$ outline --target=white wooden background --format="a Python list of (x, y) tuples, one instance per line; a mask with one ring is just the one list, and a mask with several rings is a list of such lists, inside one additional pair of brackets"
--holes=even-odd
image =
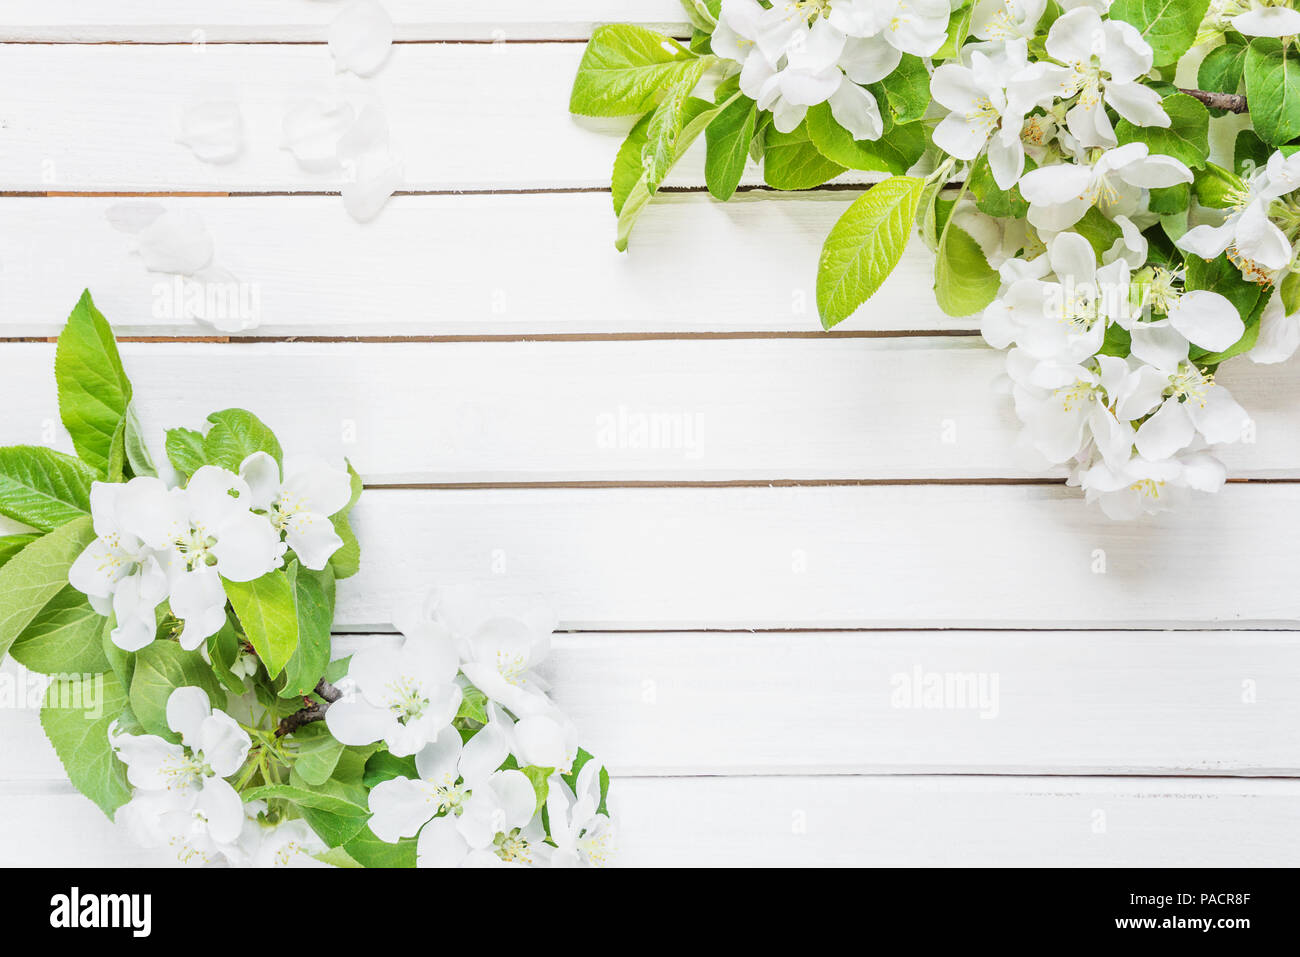
[[(812, 285), (821, 238), (856, 192), (744, 193), (724, 207), (702, 193), (702, 157), (690, 155), (638, 227), (629, 255), (615, 254), (607, 178), (623, 123), (572, 119), (565, 110), (571, 78), (593, 24), (617, 18), (684, 32), (676, 0), (386, 0), (401, 41), (374, 80), (406, 168), (406, 191), (366, 227), (345, 216), (333, 177), (303, 173), (278, 143), (284, 105), (333, 82), (324, 31), (340, 6), (319, 0), (2, 0), (0, 22), (0, 393), (4, 441), (67, 443), (57, 431), (50, 341), (84, 285), (123, 335), (147, 339), (122, 346), (149, 429), (196, 424), (207, 411), (239, 403), (260, 413), (290, 447), (348, 454), (371, 486), (354, 516), (365, 551), (364, 571), (340, 590), (340, 631), (383, 632), (396, 598), (434, 583), (470, 582), (551, 596), (567, 630), (548, 669), (560, 701), (613, 772), (623, 864), (1300, 864), (1300, 602), (1300, 427), (1297, 366), (1232, 368), (1223, 375), (1257, 419), (1258, 440), (1226, 456), (1236, 484), (1185, 513), (1131, 525), (1110, 524), (1059, 483), (1019, 465), (1009, 404), (991, 390), (1001, 359), (932, 303), (927, 254), (912, 250), (877, 299), (833, 335), (817, 332)], [(140, 193), (203, 216), (223, 267), (260, 288), (265, 321), (249, 338), (221, 343), (191, 324), (152, 318), (154, 282), (104, 216), (107, 208)], [(29, 708), (0, 710), (0, 864), (152, 863), (68, 785)], [(243, 157), (227, 166), (205, 165), (175, 141), (177, 116), (217, 88), (242, 101), (247, 134)], [(916, 670), (997, 676), (998, 713), (893, 708), (891, 677)], [(670, 447), (610, 447), (601, 425), (656, 415), (690, 428)]]

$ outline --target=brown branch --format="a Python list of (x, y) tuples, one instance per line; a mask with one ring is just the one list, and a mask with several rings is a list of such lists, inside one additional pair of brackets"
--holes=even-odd
[(1240, 114), (1248, 112), (1248, 105), (1246, 95), (1204, 91), (1193, 89), (1180, 89), (1180, 92), (1190, 96), (1198, 100), (1208, 107), (1215, 109), (1221, 109)]
[(322, 678), (314, 689), (315, 694), (324, 699), (324, 703), (311, 703), (306, 707), (285, 717), (276, 729), (275, 736), (279, 738), (292, 733), (304, 725), (323, 720), (330, 705), (343, 696), (332, 684)]

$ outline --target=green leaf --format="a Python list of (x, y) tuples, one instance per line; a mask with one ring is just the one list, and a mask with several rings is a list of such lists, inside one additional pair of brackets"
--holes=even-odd
[(1272, 151), (1253, 130), (1246, 129), (1239, 132), (1234, 143), (1234, 169), (1239, 176), (1248, 177), (1256, 170), (1265, 168)]
[(249, 582), (235, 582), (223, 579), (225, 591), (245, 633), (272, 679), (278, 676), (292, 657), (299, 643), (298, 621), (295, 584), (288, 570), (275, 570)]
[(381, 842), (366, 825), (352, 838), (343, 845), (343, 849), (358, 863), (367, 868), (412, 868), (416, 866), (418, 842), (416, 838), (403, 838), (395, 843)]
[(344, 509), (330, 517), (335, 533), (342, 539), (343, 544), (331, 557), (328, 564), (336, 580), (348, 578), (356, 574), (360, 566), (360, 545), (350, 525), (350, 514), (363, 491), (363, 481), (351, 464), (346, 462), (351, 481), (352, 496)]
[(1187, 256), (1185, 287), (1190, 290), (1210, 290), (1226, 297), (1237, 309), (1245, 327), (1243, 337), (1227, 349), (1214, 354), (1194, 349), (1191, 358), (1204, 365), (1213, 365), (1245, 352), (1253, 347), (1258, 338), (1260, 318), (1270, 296), (1266, 288), (1245, 279), (1237, 268), (1224, 254), (1209, 262), (1197, 256)]
[(1233, 196), (1245, 190), (1245, 184), (1239, 176), (1213, 163), (1207, 163), (1204, 169), (1196, 172), (1193, 185), (1201, 205), (1211, 208), (1225, 209), (1233, 206)]
[(1135, 26), (1154, 50), (1154, 65), (1158, 67), (1176, 63), (1191, 46), (1209, 7), (1210, 0), (1115, 0), (1110, 9), (1110, 19), (1122, 20)]
[(911, 54), (903, 54), (898, 66), (882, 84), (894, 121), (900, 125), (923, 119), (931, 103), (930, 86), (930, 73), (922, 59)]
[(165, 442), (165, 451), (172, 466), (183, 478), (187, 478), (207, 463), (205, 449), (205, 438), (201, 432), (184, 428), (174, 428), (167, 431)]
[(1173, 93), (1163, 98), (1162, 103), (1172, 122), (1168, 128), (1137, 126), (1122, 118), (1116, 126), (1116, 137), (1121, 144), (1140, 142), (1148, 145), (1152, 154), (1163, 154), (1179, 160), (1193, 169), (1203, 168), (1209, 156), (1208, 130), (1209, 114), (1205, 106), (1193, 97), (1183, 93)]
[(371, 789), (379, 783), (399, 777), (415, 779), (419, 777), (414, 756), (397, 757), (386, 751), (377, 751), (367, 761), (364, 769), (363, 780), (364, 786)]
[(294, 785), (271, 785), (251, 789), (242, 795), (245, 801), (280, 799), (292, 802), (300, 811), (313, 829), (329, 847), (337, 847), (354, 838), (365, 825), (371, 814), (366, 807), (340, 794)]
[(166, 706), (173, 690), (182, 687), (199, 687), (208, 694), (213, 707), (221, 707), (226, 698), (211, 669), (204, 661), (198, 651), (186, 651), (172, 640), (156, 640), (136, 653), (129, 695), (132, 711), (145, 730), (173, 741), (178, 739), (168, 726), (166, 718)]
[(844, 171), (844, 167), (827, 158), (811, 141), (806, 119), (790, 133), (782, 133), (773, 127), (767, 134), (764, 152), (763, 175), (766, 184), (779, 190), (805, 190), (821, 185)]
[(1122, 229), (1094, 206), (1076, 223), (1073, 229), (1090, 242), (1099, 260), (1110, 250), (1116, 240), (1122, 237)]
[[(594, 760), (593, 756), (580, 747), (569, 773), (561, 777), (576, 794), (578, 774), (588, 761)], [(600, 802), (597, 809), (598, 813), (608, 814), (607, 799), (610, 782), (608, 772), (602, 767), (600, 771)]]
[(283, 465), (283, 456), (280, 444), (273, 432), (252, 413), (241, 409), (230, 409), (210, 414), (207, 419), (212, 425), (204, 440), (204, 456), (206, 463), (219, 466), (233, 472), (238, 472), (241, 464), (250, 455), (258, 451), (267, 452), (278, 464)]
[(487, 708), (487, 697), (482, 691), (472, 685), (464, 687), (461, 704), (456, 717), (472, 720), (481, 724), (487, 724), (489, 719)]
[(999, 274), (990, 267), (984, 254), (976, 241), (956, 224), (948, 223), (936, 259), (935, 288), (938, 304), (950, 316), (958, 317), (970, 315), (984, 309), (996, 296), (1000, 283)]
[(653, 111), (639, 119), (629, 132), (617, 153), (611, 178), (611, 191), (615, 214), (620, 214), (628, 198), (639, 184), (643, 183), (644, 172), (642, 164), (642, 153), (647, 140), (647, 130)]
[(652, 192), (657, 191), (675, 161), (677, 154), (677, 142), (684, 124), (684, 114), (690, 90), (693, 85), (682, 82), (671, 86), (651, 115), (646, 128), (646, 141), (642, 147), (642, 170), (648, 189)]
[(40, 446), (11, 446), (0, 448), (0, 514), (43, 531), (49, 531), (90, 513), (89, 495), (91, 485), (98, 477), (94, 471), (74, 457)]
[(934, 60), (954, 59), (967, 39), (974, 7), (974, 2), (963, 4), (953, 13), (950, 19), (945, 42), (933, 56)]
[[(654, 194), (643, 173), (627, 196), (619, 211), (617, 228), (616, 247), (620, 252), (626, 250), (631, 230), (637, 219)], [(713, 106), (706, 100), (692, 97), (687, 101), (684, 114), (685, 123), (677, 139), (677, 154), (673, 161), (673, 165), (721, 110), (723, 106)]]
[(1279, 291), (1285, 315), (1290, 316), (1300, 311), (1300, 272), (1290, 272), (1283, 279), (1279, 285)]
[(149, 476), (156, 477), (157, 473), (147, 443), (142, 434), (142, 430), (134, 404), (130, 403), (127, 407), (124, 425), (124, 455), (132, 476)]
[(657, 32), (633, 25), (619, 24), (598, 27), (594, 32), (581, 60), (570, 98), (569, 112), (590, 116), (614, 116), (640, 114), (652, 108), (664, 89), (680, 83), (693, 87), (715, 60), (711, 57), (697, 57), (676, 41)]
[(40, 611), (32, 622), (15, 640), (9, 654), (29, 670), (48, 675), (62, 673), (98, 674), (110, 669), (102, 644), (104, 618), (91, 607), (83, 594), (70, 585), (66, 585)]
[(705, 170), (706, 182), (710, 193), (716, 200), (727, 201), (735, 192), (743, 174), (756, 127), (758, 112), (754, 101), (742, 95), (719, 112), (705, 129), (707, 149)]
[(921, 124), (895, 125), (889, 122), (882, 137), (876, 141), (857, 140), (834, 119), (827, 102), (810, 108), (805, 121), (808, 136), (817, 150), (825, 158), (837, 166), (860, 170), (903, 174), (918, 160), (925, 150), (925, 134)]
[(1009, 190), (1003, 190), (995, 181), (986, 154), (982, 154), (973, 164), (968, 179), (969, 191), (975, 199), (978, 210), (988, 215), (1000, 218), (1023, 218), (1027, 213), (1029, 204), (1024, 200), (1017, 183)]
[(49, 602), (68, 584), (68, 571), (73, 562), (95, 537), (89, 516), (76, 520), (48, 533), (26, 546), (0, 568), (0, 661), (7, 654), (12, 644), (32, 623)]
[(920, 178), (895, 176), (873, 187), (854, 202), (833, 227), (824, 244), (818, 268), (817, 299), (823, 326), (828, 329), (847, 318), (864, 302), (873, 295), (901, 258), (914, 222), (924, 182)]
[(27, 546), (41, 537), (40, 533), (24, 533), (4, 536), (0, 536), (0, 568), (13, 558)]
[(246, 693), (246, 687), (242, 678), (233, 671), (233, 667), (239, 657), (241, 650), (241, 643), (228, 615), (226, 621), (221, 628), (207, 639), (206, 646), (215, 676), (232, 694), (241, 695)]
[(294, 593), (297, 609), (297, 645), (285, 668), (285, 685), (279, 693), (281, 697), (295, 697), (310, 694), (319, 682), (330, 659), (331, 635), (335, 598), (335, 582), (333, 573), (329, 566), (319, 572), (304, 568), (294, 562), (287, 573), (294, 584)]
[(53, 681), (47, 689), (40, 719), (43, 730), (53, 746), (70, 780), (79, 791), (97, 804), (111, 819), (115, 811), (130, 799), (131, 789), (126, 779), (126, 768), (115, 756), (108, 738), (108, 728), (127, 706), (127, 696), (112, 673), (88, 677)]
[(89, 293), (85, 290), (57, 341), (55, 369), (61, 418), (81, 459), (101, 476), (114, 481), (120, 479), (126, 414), (132, 393), (108, 322), (95, 307)]
[(1240, 92), (1244, 78), (1245, 62), (1248, 48), (1245, 44), (1229, 42), (1210, 51), (1202, 62), (1198, 71), (1197, 84), (1199, 89), (1207, 91), (1235, 94)]
[(526, 766), (518, 768), (532, 783), (536, 796), (535, 814), (544, 807), (549, 793), (549, 779), (554, 773), (556, 769), (548, 767)]
[(1152, 188), (1149, 194), (1149, 208), (1152, 212), (1165, 216), (1176, 216), (1185, 213), (1189, 206), (1191, 198), (1191, 187), (1186, 183), (1178, 183), (1173, 186)]
[(323, 785), (334, 772), (344, 751), (344, 745), (332, 736), (324, 722), (314, 722), (301, 727), (288, 736), (293, 752), (292, 766), (295, 773), (306, 783), (313, 786)]
[(1248, 49), (1245, 65), (1246, 89), (1251, 118), (1255, 131), (1264, 143), (1277, 147), (1300, 135), (1300, 51), (1285, 49), (1278, 39), (1260, 37), (1253, 40)]

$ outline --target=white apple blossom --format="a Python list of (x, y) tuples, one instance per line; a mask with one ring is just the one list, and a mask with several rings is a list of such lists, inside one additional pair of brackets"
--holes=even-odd
[(417, 864), (421, 867), (506, 866), (535, 866), (545, 860), (551, 850), (545, 843), (545, 831), (536, 813), (536, 793), (530, 779), (519, 770), (496, 771), (471, 791), (458, 811), (433, 819), (421, 830), (417, 845)]
[(1218, 459), (1205, 451), (1181, 454), (1177, 458), (1152, 461), (1136, 455), (1117, 469), (1105, 462), (1098, 462), (1079, 472), (1074, 481), (1085, 489), (1086, 501), (1098, 503), (1108, 517), (1118, 520), (1130, 520), (1170, 509), (1183, 502), (1191, 491), (1216, 492), (1222, 487), (1226, 477), (1225, 469)]
[(384, 740), (392, 754), (403, 757), (418, 753), (454, 720), (464, 694), (455, 681), (459, 663), (454, 644), (446, 633), (406, 636), (398, 647), (378, 646), (363, 649), (352, 657), (346, 679), (337, 686), (344, 696), (327, 711), (326, 721), (331, 734), (346, 745), (362, 745)]
[(1144, 190), (1190, 183), (1194, 178), (1189, 168), (1179, 160), (1162, 154), (1151, 154), (1148, 145), (1141, 143), (1131, 143), (1103, 152), (1093, 164), (1064, 162), (1041, 167), (1024, 174), (1020, 182), (1021, 193), (1029, 204), (1028, 221), (1041, 231), (1056, 232), (1070, 228), (1082, 218), (1094, 205), (1111, 218), (1134, 215), (1143, 206)]
[(902, 53), (925, 57), (934, 55), (944, 43), (952, 10), (949, 0), (833, 0), (828, 3), (830, 22), (847, 35), (857, 37), (878, 37)]
[(614, 851), (614, 829), (609, 817), (598, 811), (601, 799), (600, 776), (603, 769), (595, 760), (588, 760), (579, 771), (573, 789), (558, 774), (549, 779), (547, 805), (550, 834), (555, 847), (549, 858), (552, 867), (604, 866)]
[(265, 513), (273, 526), (284, 534), (286, 543), (306, 569), (321, 570), (343, 543), (329, 519), (348, 505), (352, 492), (351, 477), (347, 470), (318, 459), (290, 458), (285, 461), (283, 483), (279, 464), (268, 453), (258, 451), (246, 458), (241, 465), (239, 473), (250, 489), (252, 509)]
[(248, 735), (226, 712), (212, 709), (206, 693), (197, 687), (179, 687), (171, 693), (166, 706), (167, 725), (182, 738), (178, 745), (152, 734), (136, 735), (121, 732), (114, 723), (108, 738), (118, 758), (126, 765), (128, 782), (136, 789), (130, 801), (116, 812), (118, 821), (129, 827), (144, 846), (170, 845), (184, 863), (205, 863), (215, 859), (239, 839), (245, 817), (241, 798), (225, 779), (238, 771), (246, 759), (252, 743)]
[(1007, 85), (1011, 78), (1027, 67), (1027, 48), (1023, 38), (1008, 41), (994, 56), (976, 50), (970, 54), (970, 66), (947, 62), (936, 68), (930, 82), (933, 99), (950, 111), (939, 123), (933, 134), (934, 143), (951, 156), (968, 161), (973, 160), (987, 147), (990, 167), (997, 183), (1004, 191), (1015, 186), (1023, 171), (1025, 155), (1021, 134), (1025, 111), (1024, 106), (1008, 100)]
[(157, 606), (167, 597), (168, 578), (154, 555), (132, 527), (130, 518), (165, 501), (168, 492), (165, 485), (155, 478), (139, 477), (125, 483), (93, 482), (90, 494), (91, 513), (96, 538), (73, 563), (69, 571), (69, 583), (87, 596), (92, 607), (101, 615), (113, 614), (116, 620), (109, 639), (123, 650), (135, 652), (155, 639)]
[(1300, 35), (1300, 11), (1293, 9), (1289, 0), (1229, 0), (1225, 3), (1216, 3), (1211, 13), (1212, 17), (1227, 19), (1233, 29), (1246, 36), (1272, 37), (1277, 38)]
[[(1300, 228), (1300, 207), (1281, 198), (1300, 189), (1300, 153), (1286, 157), (1279, 151), (1271, 155), (1265, 167), (1255, 172), (1243, 193), (1237, 195), (1231, 212), (1220, 225), (1201, 224), (1192, 228), (1177, 240), (1178, 247), (1206, 259), (1212, 259), (1226, 252), (1247, 279), (1264, 284), (1272, 283), (1278, 271), (1293, 263), (1295, 253), (1292, 243)], [(1275, 216), (1290, 228), (1285, 232), (1274, 220)]]
[(1287, 316), (1279, 294), (1274, 293), (1270, 298), (1261, 316), (1258, 336), (1255, 346), (1246, 354), (1257, 364), (1270, 364), (1285, 361), (1293, 355), (1300, 344), (1300, 313)]
[(1119, 142), (1105, 108), (1108, 104), (1122, 117), (1139, 126), (1169, 127), (1170, 121), (1155, 90), (1137, 81), (1152, 69), (1153, 50), (1133, 25), (1117, 20), (1103, 19), (1097, 10), (1081, 5), (1059, 17), (1052, 25), (1046, 41), (1047, 53), (1059, 63), (1038, 61), (1019, 75), (1013, 85), (1013, 93), (1025, 102), (1046, 106), (1059, 99), (1079, 98), (1065, 115), (1069, 130), (1082, 147), (1114, 147)]
[(979, 39), (990, 41), (1009, 41), (1021, 38), (1028, 40), (1033, 38), (1038, 23), (1046, 9), (1046, 0), (975, 0), (971, 15), (970, 32)]

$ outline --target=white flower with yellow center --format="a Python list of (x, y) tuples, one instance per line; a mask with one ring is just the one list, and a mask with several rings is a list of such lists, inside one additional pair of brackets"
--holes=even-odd
[(550, 856), (551, 866), (560, 867), (586, 866), (603, 866), (609, 863), (615, 851), (613, 827), (608, 816), (599, 812), (602, 768), (596, 760), (590, 758), (578, 772), (575, 789), (571, 789), (560, 775), (553, 776), (549, 779), (547, 806), (550, 834), (555, 847)]
[(1153, 50), (1135, 27), (1119, 20), (1103, 20), (1097, 10), (1079, 6), (1055, 20), (1046, 39), (1046, 51), (1056, 62), (1040, 61), (1021, 73), (1012, 86), (1013, 93), (1028, 103), (1049, 107), (1055, 100), (1078, 98), (1065, 116), (1070, 131), (1082, 147), (1115, 147), (1118, 141), (1105, 107), (1111, 106), (1120, 116), (1139, 126), (1169, 127), (1170, 121), (1157, 92), (1137, 81), (1152, 69)]
[(1022, 38), (1007, 43), (996, 56), (977, 51), (970, 54), (970, 66), (947, 62), (936, 69), (930, 82), (933, 99), (950, 111), (932, 133), (935, 144), (952, 156), (967, 161), (973, 160), (987, 147), (990, 167), (997, 183), (1004, 190), (1014, 187), (1023, 172), (1025, 153), (1021, 135), (1025, 110), (1021, 105), (1008, 101), (1006, 86), (1010, 78), (1027, 66), (1027, 48)]
[(450, 638), (444, 634), (435, 636), (407, 636), (399, 646), (379, 645), (362, 649), (351, 658), (347, 678), (338, 684), (343, 697), (331, 704), (325, 716), (330, 733), (343, 744), (360, 746), (383, 740), (396, 757), (416, 754), (454, 720), (464, 693), (455, 682), (459, 660)]
[(343, 543), (329, 519), (348, 505), (352, 494), (351, 477), (346, 469), (315, 459), (286, 459), (282, 483), (280, 465), (266, 452), (255, 452), (240, 465), (240, 475), (247, 483), (252, 495), (252, 508), (264, 512), (274, 527), (285, 536), (286, 541), (304, 567), (320, 571)]

